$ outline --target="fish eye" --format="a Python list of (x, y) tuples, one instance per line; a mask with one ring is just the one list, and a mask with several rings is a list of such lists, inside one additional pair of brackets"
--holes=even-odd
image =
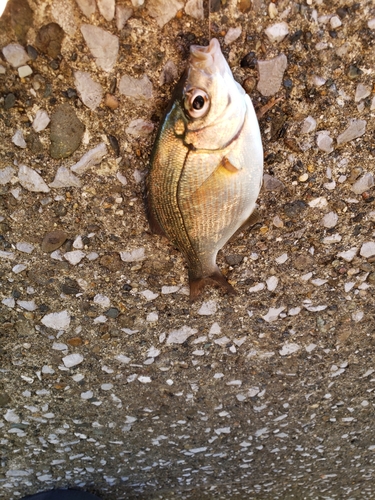
[(184, 104), (185, 108), (187, 112), (191, 118), (200, 118), (206, 115), (210, 107), (210, 100), (208, 94), (204, 91), (200, 89), (192, 89), (186, 93)]

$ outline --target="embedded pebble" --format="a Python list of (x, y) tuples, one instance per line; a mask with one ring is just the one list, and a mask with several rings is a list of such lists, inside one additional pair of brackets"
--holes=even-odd
[(335, 227), (338, 221), (338, 215), (334, 212), (328, 212), (323, 218), (321, 222), (323, 226), (327, 228), (331, 228)]
[(352, 119), (347, 129), (341, 134), (337, 137), (337, 141), (338, 145), (341, 145), (351, 141), (361, 136), (365, 133), (367, 124), (366, 120), (360, 120)]
[(363, 243), (360, 250), (360, 254), (362, 257), (369, 258), (375, 256), (375, 242), (371, 241), (369, 241), (364, 243)]
[(341, 241), (342, 240), (342, 236), (341, 235), (336, 233), (337, 234), (334, 234), (327, 236), (322, 240), (323, 244), (335, 244)]
[(127, 97), (130, 97), (136, 100), (141, 99), (151, 99), (152, 95), (153, 86), (146, 74), (141, 78), (135, 78), (129, 75), (123, 75), (120, 80), (119, 85), (119, 92)]
[(141, 118), (137, 119), (135, 119), (131, 121), (125, 131), (128, 134), (135, 137), (146, 137), (153, 132), (154, 128), (154, 124), (150, 121), (145, 120)]
[(168, 336), (166, 340), (166, 345), (173, 344), (183, 344), (190, 336), (194, 335), (199, 331), (197, 330), (189, 327), (185, 325), (180, 328), (181, 329), (173, 330), (171, 331)]
[(284, 54), (280, 54), (280, 55), (270, 60), (264, 61), (258, 61), (259, 79), (257, 89), (263, 96), (271, 96), (277, 93), (281, 86), (284, 74), (287, 67), (287, 58)]
[(279, 308), (269, 308), (269, 310), (265, 316), (262, 316), (262, 317), (266, 322), (270, 323), (276, 321), (279, 317), (280, 313), (285, 309), (285, 307), (281, 307)]
[(69, 157), (79, 146), (85, 130), (83, 123), (79, 120), (73, 107), (66, 103), (65, 103), (58, 106), (51, 115), (50, 134), (51, 143), (50, 150), (51, 158), (58, 159)]
[(51, 313), (44, 316), (41, 320), (42, 324), (49, 328), (57, 330), (67, 330), (69, 327), (71, 319), (70, 314), (67, 310), (60, 311), (62, 312)]
[(97, 3), (100, 14), (104, 17), (106, 21), (112, 21), (114, 17), (115, 13), (115, 0), (97, 0)]
[(56, 188), (77, 187), (81, 187), (81, 183), (80, 179), (73, 174), (70, 169), (63, 166), (60, 166), (57, 171), (53, 182), (49, 184), (49, 187)]
[(259, 283), (250, 288), (249, 291), (251, 293), (255, 293), (261, 291), (265, 289), (265, 284), (263, 283)]
[(274, 291), (277, 287), (279, 281), (277, 277), (275, 276), (270, 276), (266, 281), (267, 289), (270, 291)]
[(18, 129), (15, 133), (12, 138), (12, 142), (17, 146), (23, 149), (27, 148), (27, 144), (24, 138), (23, 131), (19, 129)]
[(216, 313), (217, 309), (217, 304), (214, 300), (210, 300), (208, 301), (203, 303), (199, 310), (198, 309), (198, 314), (201, 315), (206, 316), (211, 315)]
[(133, 9), (130, 7), (123, 5), (116, 5), (116, 26), (119, 31), (121, 31), (124, 27), (126, 23), (133, 14)]
[(57, 249), (61, 247), (66, 240), (67, 239), (67, 235), (64, 231), (60, 230), (56, 230), (48, 233), (46, 233), (42, 242), (42, 251), (47, 253), (52, 252)]
[(316, 141), (317, 143), (318, 148), (323, 151), (328, 153), (332, 152), (334, 148), (333, 149), (332, 143), (333, 145), (333, 140), (330, 136), (330, 132), (328, 131), (320, 131), (317, 135)]
[(149, 15), (155, 19), (159, 27), (161, 28), (172, 19), (176, 15), (179, 10), (183, 9), (184, 5), (184, 2), (180, 0), (169, 0), (166, 3), (165, 0), (148, 0), (147, 4), (147, 8)]
[(179, 286), (163, 286), (161, 292), (163, 294), (170, 294), (175, 293), (179, 291), (181, 287)]
[(203, 0), (187, 0), (185, 7), (185, 10), (186, 14), (194, 18), (199, 20), (203, 20), (204, 18), (204, 13)]
[(102, 100), (103, 96), (103, 89), (101, 85), (97, 82), (92, 79), (91, 75), (87, 72), (79, 71), (75, 71), (74, 75), (75, 83), (78, 93), (82, 101), (89, 109), (94, 110), (99, 106)]
[(319, 198), (315, 198), (308, 203), (308, 205), (312, 208), (317, 208), (321, 209), (327, 206), (328, 203), (326, 198), (324, 197), (317, 197)]
[(268, 191), (275, 191), (280, 190), (285, 188), (285, 185), (280, 180), (275, 177), (268, 174), (264, 174), (263, 177), (263, 188)]
[(36, 305), (34, 300), (28, 301), (21, 300), (17, 300), (17, 305), (22, 308), (28, 311), (34, 311), (37, 309), (37, 305)]
[(161, 86), (165, 84), (170, 84), (175, 80), (177, 79), (178, 75), (178, 70), (175, 64), (172, 60), (168, 60), (164, 66), (160, 75), (159, 82)]
[(232, 43), (240, 37), (242, 32), (242, 28), (241, 27), (231, 28), (233, 27), (229, 28), (224, 38), (224, 42), (228, 45)]
[(371, 94), (371, 88), (361, 83), (359, 83), (356, 88), (355, 97), (355, 102), (358, 102), (367, 97)]
[(72, 250), (74, 251), (67, 252), (63, 254), (64, 257), (70, 264), (75, 265), (79, 264), (86, 254), (83, 251), (79, 250)]
[(82, 175), (89, 169), (93, 166), (97, 165), (101, 162), (103, 158), (107, 153), (107, 145), (103, 142), (91, 149), (83, 155), (79, 161), (70, 167), (71, 171), (78, 175)]
[(363, 319), (364, 315), (363, 311), (357, 311), (352, 314), (352, 320), (355, 322), (359, 322)]
[(140, 293), (146, 300), (151, 301), (157, 298), (160, 295), (157, 293), (155, 293), (150, 290), (146, 290), (141, 292)]
[(25, 253), (30, 254), (32, 253), (35, 247), (31, 243), (23, 242), (18, 242), (16, 245), (16, 249), (21, 252)]
[(144, 247), (140, 247), (133, 250), (129, 252), (125, 251), (119, 252), (121, 260), (124, 262), (138, 262), (143, 261), (146, 257), (145, 253), (145, 249)]
[(12, 179), (15, 173), (15, 169), (13, 167), (9, 166), (2, 169), (0, 169), (0, 185), (5, 185), (9, 183)]
[(301, 347), (298, 344), (294, 343), (285, 343), (282, 348), (279, 352), (280, 355), (283, 356), (289, 355), (294, 353), (298, 351)]
[(311, 116), (309, 115), (304, 121), (301, 130), (301, 134), (307, 134), (315, 130), (316, 128), (317, 123), (315, 119)]
[(96, 5), (95, 0), (76, 0), (76, 2), (83, 13), (88, 19), (91, 19), (92, 14), (95, 13), (96, 7)]
[(100, 294), (96, 294), (93, 299), (93, 302), (103, 308), (109, 308), (110, 306), (110, 300), (107, 296)]
[(265, 33), (271, 43), (278, 43), (280, 42), (288, 35), (289, 31), (288, 26), (286, 22), (282, 22), (269, 26), (265, 31)]
[(36, 113), (33, 121), (32, 126), (35, 131), (35, 132), (39, 132), (43, 130), (47, 127), (50, 122), (50, 119), (48, 114), (45, 110), (41, 109), (39, 109)]
[(19, 168), (18, 177), (20, 183), (22, 187), (29, 191), (34, 192), (44, 192), (46, 193), (50, 191), (50, 189), (47, 185), (43, 179), (34, 169), (30, 168), (25, 165), (21, 165)]
[(288, 259), (288, 255), (289, 254), (285, 253), (281, 255), (275, 259), (275, 260), (277, 264), (281, 264), (285, 263)]
[(374, 175), (370, 172), (366, 172), (366, 173), (352, 185), (351, 190), (356, 194), (361, 194), (375, 186), (375, 179)]
[(18, 70), (17, 69), (20, 78), (24, 78), (31, 75), (33, 73), (32, 69), (29, 65), (26, 65), (19, 67)]
[(94, 56), (96, 63), (102, 70), (109, 73), (114, 67), (116, 63), (119, 49), (119, 41), (118, 37), (99, 27), (87, 24), (83, 24), (80, 29), (92, 55)]
[(4, 47), (3, 46), (2, 52), (7, 62), (11, 64), (15, 68), (17, 68), (24, 65), (28, 62), (30, 58), (26, 51), (20, 44), (16, 43), (11, 43)]
[(358, 252), (358, 247), (352, 247), (352, 248), (346, 251), (339, 252), (337, 255), (337, 257), (339, 257), (346, 261), (347, 262), (351, 262), (357, 254)]
[(1, 303), (6, 306), (13, 309), (14, 308), (16, 303), (15, 304), (15, 299), (13, 297), (10, 297), (2, 299)]

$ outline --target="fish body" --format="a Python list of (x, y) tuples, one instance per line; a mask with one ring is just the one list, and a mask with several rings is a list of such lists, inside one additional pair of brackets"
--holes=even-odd
[(216, 263), (217, 253), (240, 227), (246, 224), (252, 213), (261, 187), (263, 172), (263, 151), (258, 122), (250, 98), (235, 80), (216, 39), (212, 39), (208, 47), (192, 46), (188, 67), (178, 85), (156, 139), (151, 160), (151, 167), (147, 182), (147, 198), (149, 222), (152, 230), (167, 237), (183, 254), (188, 264), (191, 299), (196, 298), (207, 281), (215, 281), (229, 292), (234, 291), (220, 271)]

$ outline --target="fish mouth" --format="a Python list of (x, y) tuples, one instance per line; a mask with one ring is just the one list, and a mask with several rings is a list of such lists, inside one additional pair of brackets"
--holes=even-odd
[(192, 45), (190, 48), (190, 63), (193, 67), (197, 69), (202, 70), (210, 74), (221, 70), (222, 62), (226, 62), (222, 54), (219, 42), (215, 37), (210, 42), (208, 46), (204, 46)]

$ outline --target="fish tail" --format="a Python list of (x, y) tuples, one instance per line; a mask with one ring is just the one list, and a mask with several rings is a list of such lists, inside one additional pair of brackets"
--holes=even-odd
[(233, 287), (229, 284), (227, 280), (218, 268), (212, 273), (208, 276), (198, 278), (194, 278), (189, 275), (190, 295), (190, 300), (194, 301), (198, 298), (202, 291), (204, 287), (208, 284), (214, 284), (218, 285), (227, 293), (232, 295), (236, 295), (237, 293)]

